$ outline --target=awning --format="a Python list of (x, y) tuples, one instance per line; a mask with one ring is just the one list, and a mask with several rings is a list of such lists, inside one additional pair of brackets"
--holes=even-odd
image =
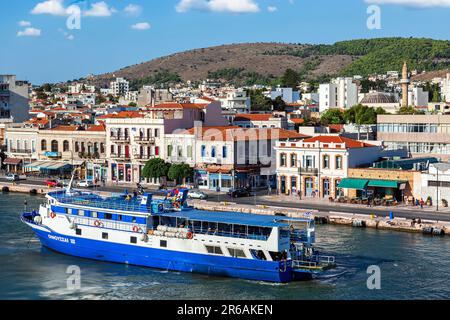
[(393, 188), (398, 188), (399, 184), (401, 181), (383, 180), (370, 180), (368, 184), (369, 187), (376, 187)]
[(22, 159), (14, 158), (6, 158), (8, 159), (4, 160), (3, 164), (8, 165), (18, 165), (22, 163)]
[(53, 171), (57, 171), (65, 169), (69, 169), (73, 166), (71, 164), (62, 162), (42, 161), (39, 161), (32, 163), (25, 166), (25, 169), (37, 171), (44, 170)]
[(352, 189), (363, 190), (365, 189), (369, 181), (370, 180), (364, 179), (349, 178), (345, 178), (343, 179), (342, 179), (338, 186), (338, 188)]

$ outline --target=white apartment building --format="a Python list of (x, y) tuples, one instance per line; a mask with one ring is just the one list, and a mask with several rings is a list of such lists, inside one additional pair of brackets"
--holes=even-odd
[(450, 204), (450, 163), (436, 163), (430, 165), (427, 172), (423, 172), (421, 175), (421, 186), (420, 193), (421, 197), (425, 200), (430, 196), (433, 200), (434, 204), (436, 205), (436, 199), (439, 203), (439, 206), (442, 206), (442, 200), (446, 200)]
[(8, 118), (12, 117), (14, 122), (19, 123), (28, 120), (29, 116), (29, 83), (26, 81), (17, 81), (15, 75), (0, 75), (0, 118)]
[(226, 92), (226, 95), (223, 97), (219, 97), (219, 101), (221, 102), (223, 110), (231, 111), (235, 111), (237, 113), (249, 113), (251, 106), (251, 101), (244, 90), (231, 90)]
[(129, 91), (129, 83), (126, 79), (122, 78), (116, 78), (116, 80), (111, 82), (110, 83), (110, 93), (116, 96), (125, 96)]
[(84, 91), (87, 92), (94, 93), (96, 89), (95, 86), (91, 85), (87, 85), (82, 83), (72, 83), (72, 84), (68, 86), (68, 93), (80, 93)]
[(284, 102), (290, 104), (288, 103), (293, 103), (298, 101), (299, 99), (300, 101), (300, 95), (299, 91), (295, 91), (291, 88), (286, 88), (278, 87), (273, 91), (271, 91), (269, 97), (274, 101), (277, 97), (281, 97)]
[(423, 91), (423, 88), (419, 87), (415, 87), (408, 91), (408, 97), (409, 105), (416, 107), (421, 107), (428, 106), (429, 100), (429, 94), (427, 91)]
[(353, 78), (338, 78), (327, 84), (320, 84), (319, 89), (319, 111), (323, 112), (329, 109), (337, 108), (340, 109), (347, 109), (352, 107), (358, 103), (358, 89), (357, 85), (353, 82)]

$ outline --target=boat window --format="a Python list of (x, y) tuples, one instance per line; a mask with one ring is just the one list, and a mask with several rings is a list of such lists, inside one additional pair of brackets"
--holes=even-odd
[(284, 250), (284, 252), (272, 252), (270, 251), (269, 253), (273, 261), (278, 261), (287, 259), (287, 254)]
[(130, 239), (130, 243), (136, 244), (137, 242), (137, 237), (131, 236)]
[(132, 223), (136, 223), (136, 217), (132, 217)]
[(280, 230), (280, 238), (288, 238), (289, 236), (289, 229), (282, 228), (278, 229)]
[(76, 235), (82, 235), (82, 230), (77, 228), (76, 231)]
[(97, 212), (91, 212), (91, 217), (93, 218), (97, 218), (98, 216)]
[(105, 213), (105, 219), (112, 220), (112, 214), (108, 213)]
[(118, 221), (122, 221), (122, 215), (118, 215), (117, 218)]
[(250, 250), (251, 253), (253, 257), (254, 258), (258, 260), (267, 260), (265, 255), (263, 251), (261, 250), (252, 250), (254, 249)]
[(85, 211), (83, 210), (79, 210), (78, 215), (81, 216), (85, 216)]
[(160, 247), (162, 247), (166, 248), (167, 246), (167, 241), (165, 240), (160, 240)]
[(108, 233), (102, 233), (102, 239), (108, 239)]
[(205, 246), (206, 248), (208, 253), (213, 254), (222, 255), (223, 253), (220, 247), (218, 246), (213, 246), (207, 245)]
[(245, 252), (243, 250), (239, 249), (231, 248), (227, 248), (231, 256), (237, 258), (246, 258)]

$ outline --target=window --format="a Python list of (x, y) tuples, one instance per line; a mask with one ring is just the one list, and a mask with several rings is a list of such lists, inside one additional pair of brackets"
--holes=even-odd
[(41, 143), (41, 149), (42, 151), (46, 151), (47, 149), (47, 142), (46, 140), (42, 140)]
[(54, 152), (58, 152), (58, 141), (54, 140), (51, 143), (51, 151)]
[(102, 239), (103, 239), (107, 240), (108, 238), (108, 233), (102, 233)]
[[(79, 146), (79, 142), (75, 142), (75, 152), (79, 152), (80, 148)], [(112, 145), (111, 144), (111, 148), (112, 152), (110, 153), (114, 153), (113, 150), (114, 146)]]
[(243, 250), (239, 249), (228, 248), (228, 250), (231, 256), (237, 258), (246, 258), (246, 256)]
[(68, 152), (69, 150), (69, 143), (66, 139), (63, 143), (63, 152)]
[(182, 146), (177, 146), (177, 153), (178, 157), (183, 157)]
[(76, 231), (76, 235), (82, 235), (82, 230), (77, 228)]
[(330, 157), (328, 155), (324, 155), (323, 158), (323, 168), (325, 169), (329, 169), (330, 167)]
[(222, 156), (223, 158), (227, 158), (227, 148), (228, 147), (224, 146), (222, 148)]
[(342, 157), (340, 156), (336, 156), (336, 169), (342, 169)]
[(282, 153), (281, 155), (280, 153), (280, 166), (282, 167), (286, 167), (286, 154)]
[(213, 254), (221, 255), (223, 254), (221, 248), (217, 246), (211, 246), (207, 245), (205, 246), (206, 248), (208, 253)]
[(187, 156), (188, 158), (192, 158), (192, 146), (188, 145), (190, 146), (187, 146)]
[(214, 158), (216, 157), (216, 148), (214, 145), (211, 149), (211, 157)]
[(83, 210), (79, 210), (78, 213), (79, 216), (85, 216), (85, 211)]
[(112, 214), (108, 213), (105, 213), (105, 219), (112, 220)]
[(172, 155), (173, 147), (172, 145), (168, 145), (167, 148), (167, 153), (168, 157), (171, 157)]
[(135, 244), (137, 243), (137, 237), (131, 236), (130, 239), (130, 243)]
[(166, 248), (167, 246), (167, 241), (165, 240), (160, 240), (160, 247), (162, 247)]
[(159, 137), (159, 131), (160, 130), (156, 129), (154, 131), (154, 137)]
[(207, 146), (203, 145), (201, 147), (201, 157), (206, 157), (206, 147)]
[(296, 167), (297, 165), (297, 155), (295, 154), (291, 154), (290, 157), (290, 163), (291, 161), (290, 166), (292, 167)]
[(96, 212), (91, 212), (91, 217), (94, 218), (98, 218), (98, 213)]

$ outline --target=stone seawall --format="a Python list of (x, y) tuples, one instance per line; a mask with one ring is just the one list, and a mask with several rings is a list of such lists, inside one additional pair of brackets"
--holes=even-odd
[(209, 211), (238, 212), (269, 215), (284, 215), (288, 217), (304, 217), (306, 213), (315, 218), (318, 223), (325, 223), (355, 227), (364, 227), (385, 230), (420, 233), (424, 233), (424, 229), (428, 229), (432, 234), (432, 230), (439, 230), (446, 235), (450, 235), (450, 222), (444, 222), (429, 220), (422, 220), (420, 224), (405, 218), (395, 218), (391, 220), (387, 217), (373, 215), (371, 216), (359, 214), (345, 213), (337, 212), (323, 213), (316, 210), (310, 210), (294, 208), (282, 208), (276, 207), (239, 205), (231, 202), (214, 203), (203, 200), (194, 200), (193, 202), (196, 209)]

